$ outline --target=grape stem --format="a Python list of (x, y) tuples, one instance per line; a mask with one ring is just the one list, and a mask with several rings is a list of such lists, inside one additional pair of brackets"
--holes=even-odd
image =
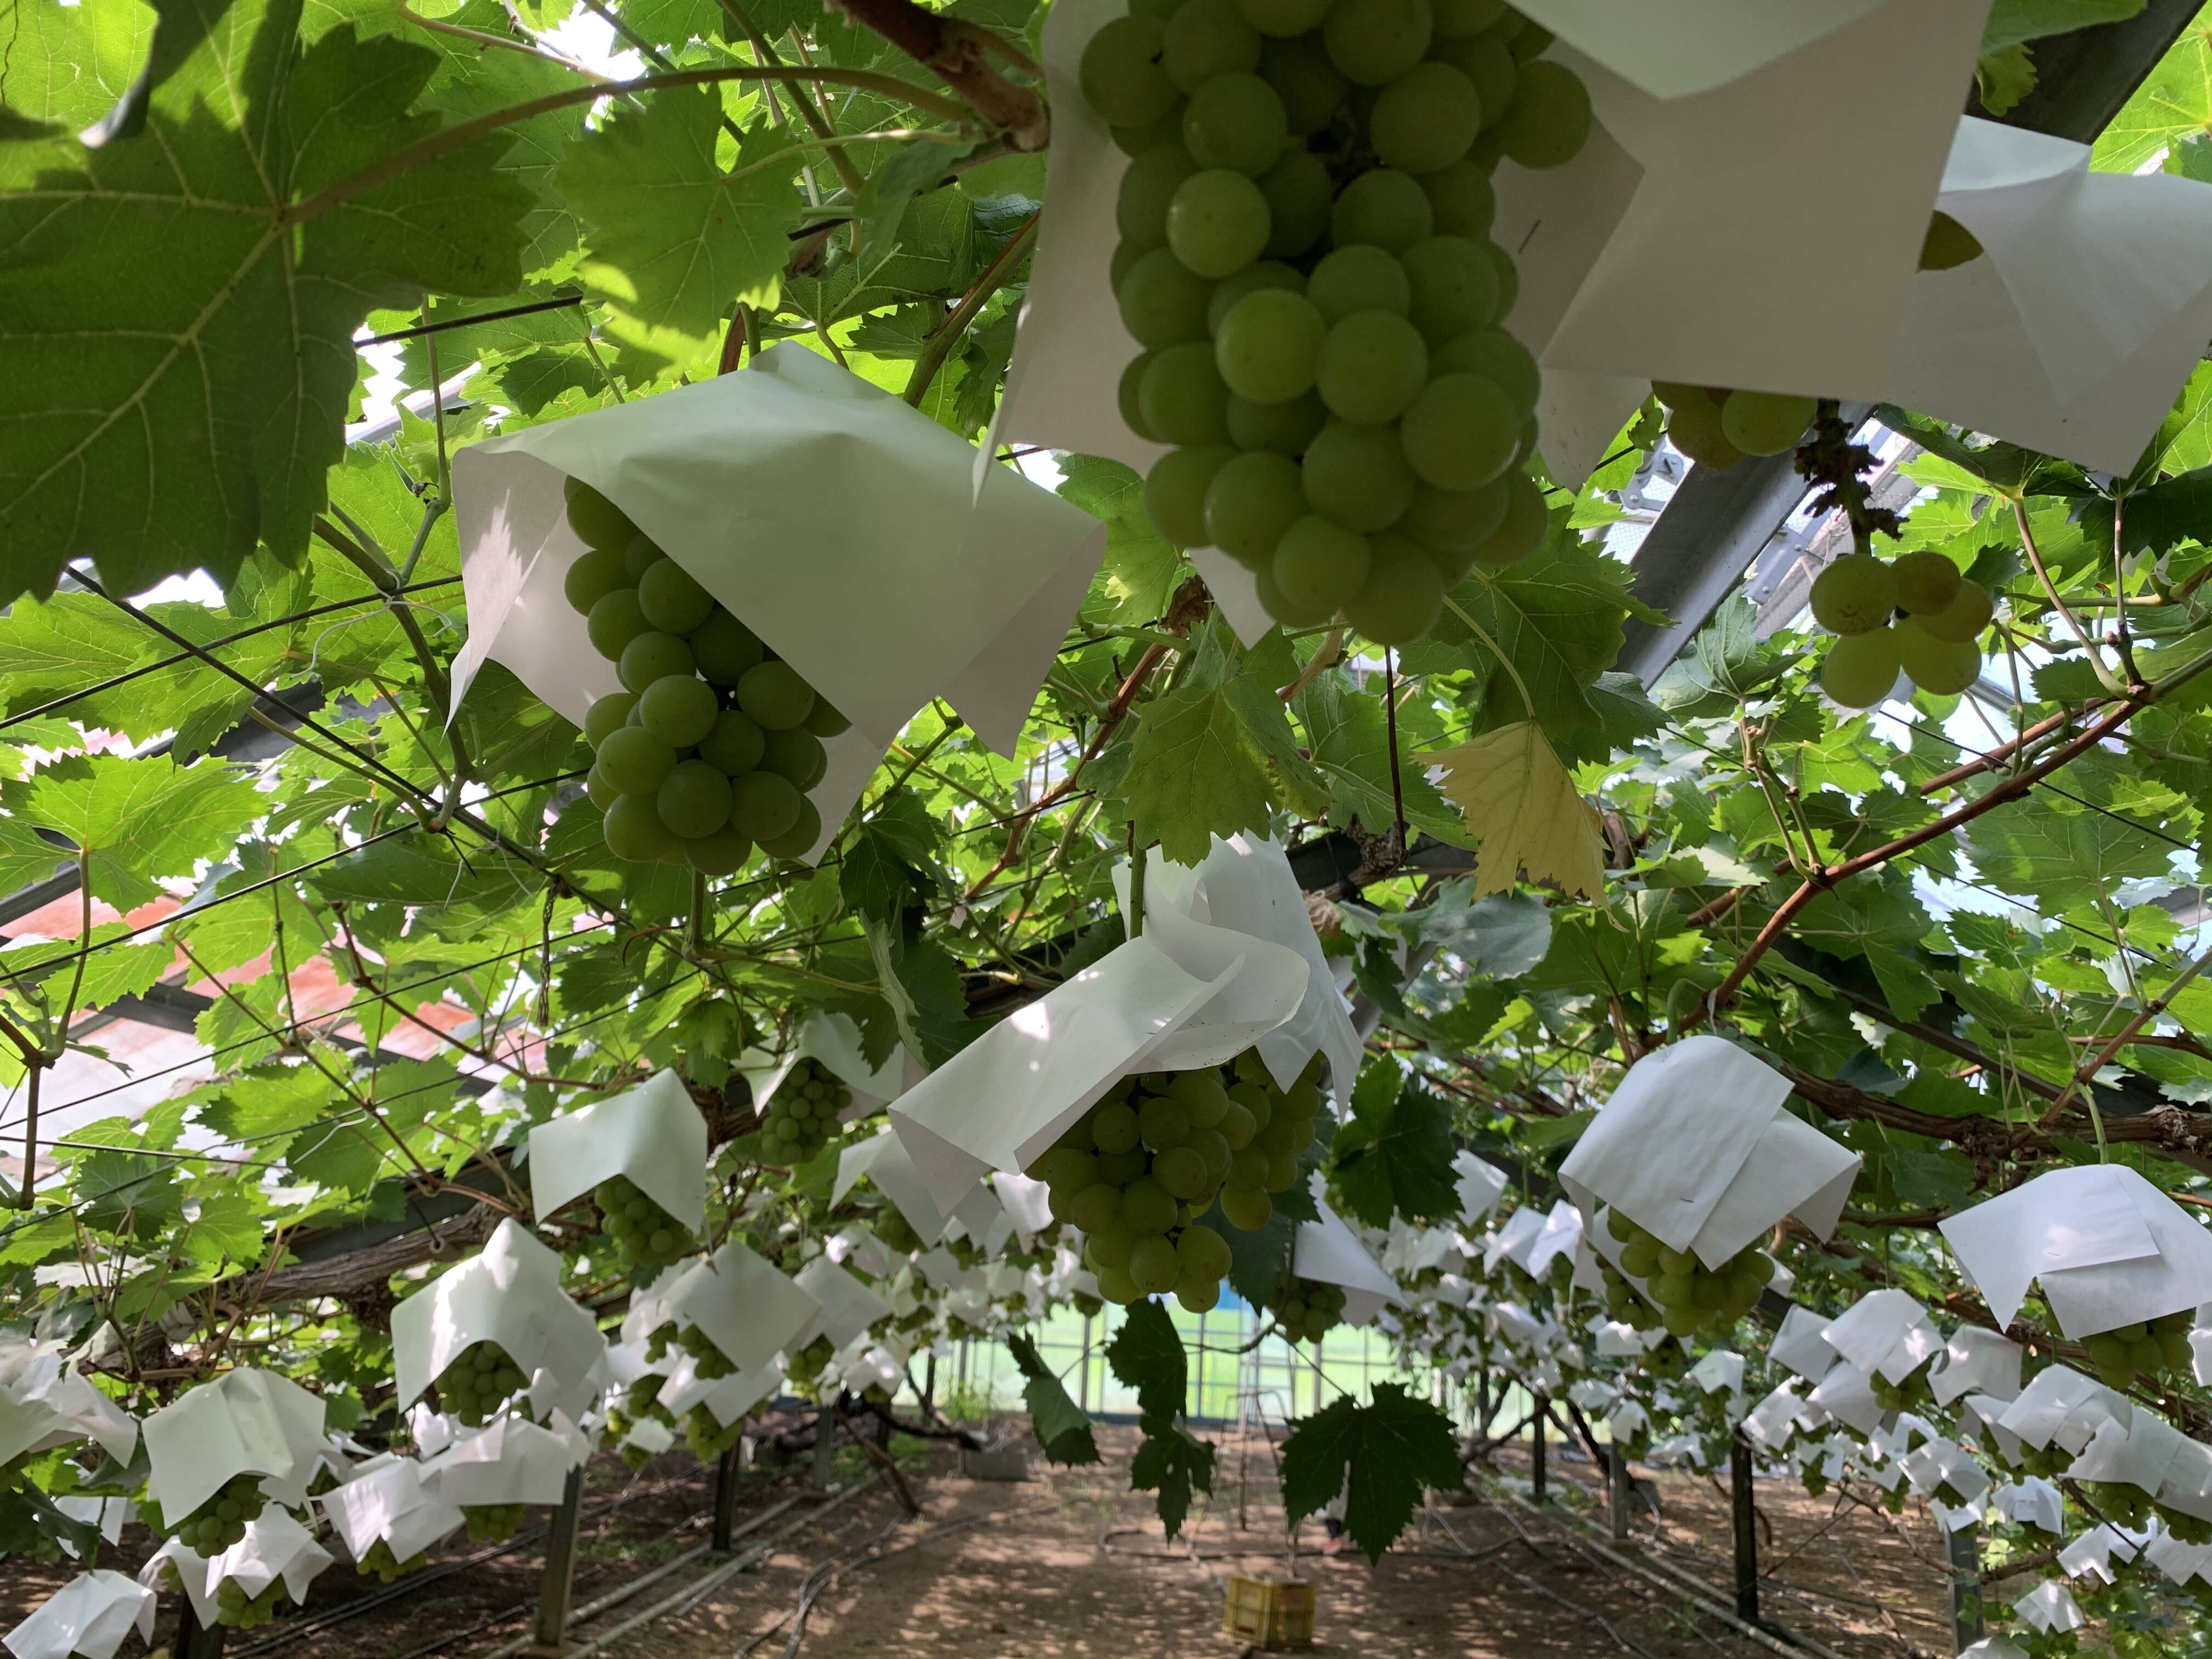
[(2077, 617), (2061, 597), (2048, 574), (2026, 514), (2024, 501), (2015, 496), (2013, 501), (2015, 522), (2027, 556), (2045, 592), (2063, 623), (2081, 646), (2100, 684), (2113, 696), (2125, 696), (2126, 689), (2111, 671)]
[(1443, 602), (1493, 655), (1514, 684), (1520, 696), (1525, 718), (1534, 720), (1535, 711), (1528, 686), (1516, 665), (1492, 635), (1478, 623), (1447, 592)]
[(1036, 240), (1040, 216), (1035, 212), (1027, 218), (978, 277), (956, 308), (928, 337), (902, 398), (910, 405), (917, 408), (952, 349), (993, 295), (1015, 271)]
[[(2039, 1127), (2050, 1128), (2071, 1100), (2137, 1032), (2166, 1011), (2174, 998), (2212, 963), (2212, 948), (2198, 955), (2173, 979), (2162, 994), (2149, 1000), (2082, 1066), (2078, 1069), (2039, 1121)], [(2091, 1099), (2090, 1106), (2099, 1138), (2100, 1158), (2103, 1152), (2103, 1127)]]

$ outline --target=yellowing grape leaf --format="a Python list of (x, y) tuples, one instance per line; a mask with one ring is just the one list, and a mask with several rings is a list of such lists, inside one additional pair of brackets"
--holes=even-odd
[(1460, 807), (1480, 844), (1474, 896), (1508, 890), (1520, 870), (1536, 881), (1550, 878), (1568, 892), (1601, 899), (1603, 887), (1602, 847), (1596, 813), (1581, 797), (1547, 738), (1534, 723), (1524, 720), (1499, 728), (1451, 749), (1428, 752), (1419, 758), (1446, 769), (1439, 787)]

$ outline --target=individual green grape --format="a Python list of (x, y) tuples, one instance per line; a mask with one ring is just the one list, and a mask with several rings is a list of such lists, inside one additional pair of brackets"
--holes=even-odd
[(1979, 678), (1982, 659), (1978, 647), (1972, 642), (1957, 643), (1939, 640), (1929, 634), (1917, 618), (1907, 617), (1888, 630), (1893, 636), (1899, 665), (1917, 688), (1939, 696), (1956, 695), (1967, 690)]
[(1431, 52), (1433, 58), (1451, 65), (1466, 77), (1477, 93), (1482, 127), (1492, 126), (1502, 121), (1512, 106), (1518, 86), (1519, 65), (1510, 50), (1495, 38), (1477, 35), (1438, 41)]
[[(1279, 156), (1289, 135), (1287, 113), (1281, 98), (1267, 82), (1254, 72), (1237, 71), (1217, 75), (1194, 88), (1183, 113), (1182, 141), (1195, 167), (1219, 167), (1255, 176), (1267, 171)], [(1165, 199), (1164, 196), (1158, 221), (1163, 241), (1165, 229)]]
[(1988, 590), (1973, 580), (1962, 580), (1957, 593), (1942, 612), (1914, 617), (1914, 623), (1933, 639), (1955, 644), (1974, 642), (1988, 626), (1993, 614), (1993, 604)]
[(1260, 57), (1260, 35), (1231, 0), (1187, 0), (1167, 22), (1162, 61), (1169, 79), (1179, 91), (1191, 95), (1218, 76), (1255, 70)]
[(1208, 306), (1214, 285), (1187, 267), (1170, 248), (1163, 246), (1143, 254), (1129, 269), (1115, 289), (1119, 313), (1130, 335), (1145, 346), (1156, 349), (1206, 338)]
[(1385, 309), (1354, 313), (1330, 327), (1320, 348), (1315, 384), (1326, 407), (1343, 420), (1370, 427), (1391, 421), (1405, 411), (1421, 391), (1427, 376), (1427, 348), (1419, 331), (1406, 319)]
[(1290, 459), (1265, 451), (1238, 455), (1218, 470), (1207, 490), (1203, 510), (1209, 542), (1249, 568), (1258, 568), (1272, 561), (1283, 536), (1304, 511), (1299, 468)]
[(520, 1526), (526, 1506), (520, 1503), (502, 1504), (464, 1504), (460, 1506), (467, 1539), (472, 1542), (482, 1543), (502, 1541), (512, 1537)]
[(656, 681), (671, 677), (689, 677), (696, 673), (696, 665), (687, 643), (679, 635), (649, 629), (635, 635), (623, 649), (617, 662), (617, 676), (624, 689), (641, 695)]
[(716, 607), (712, 595), (686, 570), (672, 558), (658, 561), (638, 581), (639, 604), (647, 620), (655, 629), (674, 635), (688, 635), (705, 624)]
[(705, 621), (686, 635), (697, 670), (711, 685), (727, 690), (736, 686), (745, 673), (763, 660), (765, 650), (757, 635), (732, 613), (718, 605)]
[(1264, 39), (1259, 72), (1284, 100), (1290, 134), (1303, 137), (1320, 133), (1329, 126), (1350, 91), (1350, 83), (1335, 68), (1317, 40), (1309, 34), (1294, 39), (1272, 38)]
[(1271, 568), (1275, 583), (1295, 605), (1334, 615), (1365, 582), (1370, 556), (1367, 537), (1313, 514), (1299, 518), (1285, 531), (1276, 547)]
[(1422, 177), (1419, 182), (1431, 202), (1433, 234), (1479, 240), (1487, 237), (1495, 218), (1496, 198), (1489, 173), (1472, 161), (1463, 160)]
[(1318, 262), (1307, 282), (1306, 296), (1330, 325), (1357, 313), (1379, 310), (1409, 318), (1412, 308), (1412, 283), (1401, 261), (1389, 251), (1372, 244), (1355, 243), (1334, 249)]
[(1333, 209), (1330, 229), (1334, 244), (1340, 248), (1354, 244), (1370, 244), (1399, 254), (1434, 232), (1435, 210), (1419, 181), (1401, 171), (1379, 167), (1358, 175), (1340, 191)]
[(590, 548), (621, 550), (637, 532), (637, 527), (613, 501), (594, 488), (571, 476), (563, 479), (564, 509), (569, 526)]
[(1440, 40), (1480, 35), (1509, 15), (1508, 0), (1432, 0), (1434, 33)]
[(1525, 168), (1541, 169), (1560, 167), (1578, 155), (1589, 137), (1593, 118), (1589, 92), (1578, 76), (1563, 64), (1541, 59), (1521, 62), (1514, 100), (1496, 128), (1504, 154)]
[(725, 826), (706, 836), (683, 840), (678, 848), (685, 863), (701, 873), (713, 878), (734, 874), (745, 865), (754, 848), (750, 839), (732, 827)]
[(1472, 568), (1476, 553), (1503, 526), (1511, 499), (1510, 479), (1504, 477), (1469, 490), (1444, 490), (1423, 483), (1417, 489), (1408, 507), (1394, 527), (1437, 558), (1449, 584), (1455, 585)]
[(390, 1584), (403, 1576), (419, 1571), (427, 1564), (427, 1552), (419, 1552), (404, 1561), (396, 1559), (386, 1539), (378, 1538), (357, 1560), (356, 1568), (361, 1573), (376, 1577), (382, 1583)]
[(1888, 698), (1902, 666), (1897, 629), (1886, 627), (1866, 632), (1838, 636), (1830, 646), (1820, 671), (1820, 687), (1835, 702), (1847, 708), (1870, 708)]
[(1437, 347), (1488, 326), (1499, 313), (1500, 289), (1496, 269), (1478, 243), (1457, 237), (1432, 235), (1406, 249), (1401, 258), (1411, 287), (1411, 319), (1431, 347)]
[(1730, 392), (1720, 404), (1722, 434), (1737, 449), (1747, 455), (1775, 455), (1794, 450), (1816, 414), (1816, 401), (1810, 398), (1738, 389)]
[(1126, 1271), (1140, 1293), (1149, 1296), (1173, 1290), (1180, 1275), (1180, 1263), (1175, 1244), (1164, 1236), (1157, 1234), (1139, 1237), (1132, 1249)]
[(1898, 606), (1899, 591), (1895, 572), (1891, 566), (1869, 554), (1851, 554), (1833, 562), (1817, 576), (1810, 590), (1809, 603), (1815, 622), (1831, 632), (1843, 635), (1863, 635), (1885, 627)]
[(720, 708), (714, 688), (696, 677), (672, 675), (652, 683), (634, 700), (639, 725), (654, 738), (677, 750), (688, 749), (702, 742), (714, 728)]
[(603, 831), (608, 849), (619, 858), (635, 862), (649, 862), (674, 857), (679, 849), (677, 840), (662, 822), (654, 794), (623, 793), (604, 813)]
[(1272, 258), (1254, 263), (1213, 286), (1206, 308), (1206, 327), (1209, 337), (1218, 337), (1231, 311), (1247, 295), (1263, 289), (1279, 290), (1297, 295), (1304, 292), (1306, 277), (1293, 266)]
[(1225, 1218), (1240, 1231), (1256, 1231), (1267, 1224), (1273, 1215), (1272, 1200), (1266, 1190), (1228, 1185), (1223, 1189), (1220, 1202)]
[(1899, 607), (1915, 617), (1941, 616), (1956, 599), (1962, 580), (1956, 564), (1939, 551), (1924, 549), (1903, 554), (1892, 562)]
[(1382, 89), (1368, 117), (1369, 140), (1383, 165), (1417, 177), (1442, 170), (1464, 159), (1481, 125), (1482, 110), (1476, 88), (1465, 74), (1447, 62), (1429, 61), (1418, 64)]
[(1524, 416), (1534, 410), (1541, 389), (1541, 372), (1528, 349), (1504, 330), (1492, 327), (1461, 334), (1433, 349), (1431, 356), (1432, 373), (1453, 371), (1481, 374), (1504, 388), (1516, 410)]
[(587, 712), (584, 729), (587, 742), (596, 750), (610, 734), (623, 727), (639, 701), (635, 695), (626, 692), (617, 692), (595, 699)]
[(742, 776), (762, 764), (766, 754), (767, 735), (757, 721), (741, 710), (728, 709), (719, 712), (709, 732), (697, 744), (699, 757), (732, 780)]
[(609, 660), (618, 662), (626, 647), (637, 637), (651, 629), (639, 605), (635, 587), (627, 586), (610, 590), (593, 604), (586, 617), (586, 635), (594, 649)]
[(1117, 148), (1133, 159), (1167, 142), (1180, 142), (1182, 102), (1178, 99), (1162, 116), (1152, 122), (1138, 125), (1109, 127), (1109, 136)]
[(1146, 481), (1145, 502), (1147, 517), (1162, 536), (1178, 547), (1204, 546), (1207, 540), (1203, 504), (1214, 477), (1238, 452), (1224, 445), (1172, 450), (1155, 463)]
[(1453, 373), (1439, 375), (1422, 387), (1405, 412), (1399, 434), (1407, 461), (1420, 481), (1439, 489), (1471, 490), (1498, 479), (1513, 459), (1519, 437), (1519, 419), (1509, 396), (1493, 382), (1476, 374)]
[(812, 705), (801, 724), (805, 730), (818, 738), (825, 741), (840, 736), (850, 729), (851, 722), (843, 714), (817, 692)]
[(672, 835), (686, 839), (703, 838), (722, 829), (729, 821), (732, 787), (725, 775), (704, 759), (681, 760), (672, 769), (656, 793), (655, 803), (662, 821)]
[(1325, 163), (1312, 153), (1295, 147), (1285, 149), (1258, 179), (1269, 214), (1270, 229), (1264, 252), (1272, 258), (1285, 259), (1306, 256), (1325, 236), (1330, 228), (1335, 186)]
[(569, 567), (563, 578), (563, 593), (572, 609), (587, 617), (593, 605), (606, 594), (630, 585), (618, 549), (588, 550)]
[(1390, 527), (1409, 506), (1417, 481), (1394, 428), (1362, 425), (1334, 417), (1313, 441), (1303, 459), (1302, 471), (1305, 496), (1316, 511), (1347, 528), (1370, 532)]
[(1330, 9), (1330, 0), (1238, 0), (1238, 10), (1247, 23), (1266, 37), (1291, 37), (1302, 35), (1319, 26)]
[(1743, 453), (1729, 441), (1721, 425), (1720, 402), (1703, 388), (1664, 386), (1655, 388), (1669, 411), (1666, 436), (1684, 456), (1699, 465), (1723, 471), (1731, 468), (1744, 459)]
[(1226, 439), (1226, 404), (1230, 391), (1216, 362), (1214, 346), (1204, 342), (1190, 342), (1155, 351), (1139, 384), (1139, 404), (1146, 428), (1164, 442), (1185, 447), (1218, 444)]
[(736, 688), (738, 707), (765, 731), (784, 730), (802, 725), (815, 702), (815, 693), (799, 673), (781, 659), (770, 659), (749, 671)]
[(599, 746), (596, 765), (615, 787), (625, 794), (645, 795), (656, 791), (677, 762), (676, 750), (641, 726), (625, 726), (610, 733)]
[(434, 1378), (441, 1409), (471, 1427), (481, 1427), (507, 1402), (527, 1386), (529, 1378), (497, 1342), (482, 1340), (462, 1349)]
[(1322, 25), (1322, 40), (1333, 64), (1352, 82), (1363, 86), (1381, 87), (1396, 80), (1419, 64), (1428, 48), (1434, 29), (1429, 0), (1335, 0)]
[(1942, 271), (1954, 269), (1981, 257), (1985, 250), (1977, 237), (1954, 216), (1940, 210), (1932, 214), (1918, 260), (1918, 268), (1924, 271)]
[(1370, 538), (1370, 562), (1367, 580), (1344, 607), (1346, 616), (1358, 633), (1378, 644), (1393, 647), (1407, 645), (1432, 629), (1442, 610), (1443, 592), (1442, 576), (1436, 562), (1417, 544), (1403, 537), (1388, 532)]
[(248, 1524), (260, 1515), (264, 1503), (258, 1474), (243, 1472), (230, 1478), (196, 1509), (173, 1524), (168, 1530), (188, 1547), (204, 1557), (216, 1558), (244, 1538)]
[(623, 550), (626, 574), (633, 585), (641, 584), (647, 573), (666, 560), (668, 556), (648, 538), (641, 532), (633, 536)]
[(1200, 165), (1181, 141), (1172, 140), (1158, 144), (1133, 159), (1122, 175), (1117, 196), (1116, 224), (1125, 245), (1144, 251), (1165, 247), (1167, 213), (1175, 191)]
[(1143, 125), (1160, 118), (1176, 102), (1176, 91), (1163, 64), (1167, 27), (1161, 21), (1139, 15), (1114, 19), (1097, 30), (1085, 48), (1079, 67), (1079, 82), (1085, 100), (1102, 119), (1115, 126)]
[(799, 823), (802, 808), (808, 804), (789, 781), (775, 774), (757, 769), (732, 781), (730, 824), (738, 833), (774, 852), (771, 843)]
[(763, 764), (768, 770), (785, 778), (803, 793), (814, 787), (826, 774), (828, 763), (826, 751), (821, 739), (802, 726), (765, 733)]
[[(1256, 182), (1241, 173), (1224, 168), (1212, 168), (1194, 174), (1178, 187), (1171, 201), (1168, 218), (1168, 246), (1182, 264), (1201, 277), (1218, 279), (1229, 276), (1262, 255), (1270, 235), (1271, 218), (1266, 199)], [(1229, 0), (1192, 0), (1192, 4), (1227, 4)]]
[(1316, 393), (1308, 392), (1287, 402), (1261, 404), (1238, 397), (1232, 392), (1226, 410), (1226, 422), (1232, 444), (1242, 450), (1263, 450), (1292, 458), (1301, 455), (1326, 424), (1328, 413)]
[(738, 1367), (720, 1348), (702, 1328), (693, 1324), (681, 1327), (676, 1333), (677, 1344), (693, 1359), (695, 1374), (706, 1380), (718, 1380), (735, 1374)]

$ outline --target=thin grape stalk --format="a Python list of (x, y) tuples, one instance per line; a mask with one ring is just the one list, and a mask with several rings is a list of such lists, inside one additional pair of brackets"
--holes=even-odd
[(1591, 129), (1588, 91), (1568, 69), (1540, 56), (1552, 37), (1495, 0), (1145, 0), (1093, 37), (1080, 67), (1082, 93), (1131, 161), (1120, 189), (1110, 276), (1122, 323), (1142, 349), (1118, 387), (1122, 418), (1138, 435), (1171, 447), (1147, 477), (1145, 504), (1160, 533), (1181, 547), (1214, 545), (1248, 568), (1266, 611), (1286, 627), (1317, 626), (1339, 617), (1379, 645), (1408, 644), (1436, 624), (1445, 593), (1476, 568), (1510, 565), (1541, 545), (1552, 521), (1532, 472), (1540, 374), (1532, 356), (1504, 327), (1520, 283), (1512, 258), (1489, 236), (1496, 206), (1491, 175), (1502, 158), (1534, 168), (1560, 166), (1577, 154)]
[(1278, 1091), (1255, 1052), (1249, 1051), (1226, 1066), (1179, 1073), (1152, 1073), (1120, 1079), (1028, 1172), (1047, 1182), (1052, 1215), (1085, 1233), (1084, 1255), (1104, 1299), (1121, 1305), (1171, 1291), (1188, 1310), (1202, 1313), (1216, 1305), (1232, 1259), (1226, 1238), (1200, 1218), (1218, 1200), (1229, 1224), (1246, 1231), (1265, 1225), (1272, 1213), (1271, 1193), (1288, 1190), (1299, 1178), (1297, 1154), (1310, 1144), (1322, 1098), (1318, 1056), (1288, 1091)]
[(586, 787), (603, 811), (607, 848), (621, 859), (679, 862), (711, 877), (736, 873), (757, 846), (775, 859), (802, 857), (821, 836), (821, 817), (811, 794), (828, 770), (823, 741), (848, 729), (846, 719), (599, 492), (572, 478), (566, 483), (568, 521), (589, 550), (570, 567), (563, 587), (569, 604), (585, 617), (592, 647), (616, 664), (623, 690), (597, 700), (587, 713), (584, 732), (597, 756)]

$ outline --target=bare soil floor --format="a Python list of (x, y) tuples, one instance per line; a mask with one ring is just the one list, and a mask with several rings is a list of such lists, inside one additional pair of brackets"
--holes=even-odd
[[(1222, 1633), (1223, 1580), (1229, 1572), (1294, 1573), (1319, 1585), (1316, 1655), (1432, 1659), (1632, 1653), (1650, 1659), (1768, 1652), (1684, 1601), (1575, 1547), (1572, 1523), (1504, 1503), (1436, 1500), (1381, 1564), (1319, 1554), (1322, 1528), (1311, 1520), (1285, 1540), (1272, 1446), (1263, 1436), (1220, 1432), (1215, 1488), (1173, 1546), (1163, 1540), (1149, 1496), (1127, 1488), (1135, 1430), (1099, 1425), (1102, 1465), (1073, 1471), (1033, 1466), (1021, 1484), (965, 1480), (942, 1449), (917, 1449), (903, 1462), (924, 1513), (908, 1522), (882, 1480), (824, 1511), (808, 1498), (760, 1525), (739, 1549), (769, 1542), (765, 1557), (674, 1613), (606, 1643), (613, 1659), (1236, 1659), (1243, 1645)], [(1891, 1517), (1762, 1482), (1767, 1613), (1853, 1659), (1898, 1659), (1951, 1652), (1938, 1538), (1924, 1516)], [(503, 1556), (385, 1589), (341, 1564), (319, 1578), (307, 1608), (258, 1631), (229, 1632), (228, 1659), (260, 1650), (276, 1659), (482, 1659), (528, 1633), (542, 1547), (534, 1540)], [(707, 1540), (712, 1475), (678, 1452), (633, 1475), (611, 1457), (592, 1467), (574, 1599), (582, 1605)], [(1660, 1480), (1660, 1524), (1638, 1516), (1638, 1542), (1730, 1597), (1726, 1490), (1690, 1474)], [(691, 1584), (716, 1562), (703, 1554), (685, 1563), (632, 1601), (577, 1625), (574, 1639), (605, 1641), (611, 1626)], [(0, 1630), (9, 1626), (67, 1575), (10, 1562), (0, 1574)], [(1597, 1519), (1594, 1470), (1553, 1450), (1553, 1493), (1567, 1509)], [(749, 1476), (738, 1522), (805, 1488), (805, 1466)], [(101, 1565), (134, 1570), (149, 1544), (136, 1527)], [(854, 1449), (843, 1449), (836, 1473), (848, 1488), (872, 1472)], [(480, 1553), (458, 1544), (434, 1554), (434, 1566)], [(1509, 1483), (1527, 1470), (1508, 1453), (1498, 1465)], [(170, 1638), (173, 1613), (167, 1597), (158, 1641)]]

